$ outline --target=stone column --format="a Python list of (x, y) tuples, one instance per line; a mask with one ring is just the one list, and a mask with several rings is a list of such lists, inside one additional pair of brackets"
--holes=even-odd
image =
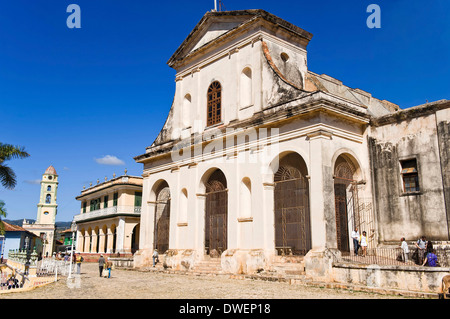
[(96, 253), (97, 253), (97, 241), (98, 235), (94, 232), (93, 231), (91, 238), (92, 242), (91, 247), (91, 252)]
[(82, 252), (84, 249), (84, 238), (83, 234), (79, 231), (77, 231), (76, 234), (76, 249), (74, 250)]
[(140, 224), (140, 233), (136, 236), (139, 236), (139, 249), (134, 255), (133, 262), (134, 260), (134, 267), (138, 268), (147, 266), (152, 264), (152, 256), (154, 244), (154, 219), (156, 203), (152, 201), (149, 201), (149, 195), (151, 187), (148, 178), (144, 178), (144, 182), (143, 201), (141, 213)]
[(264, 236), (264, 240), (263, 247), (265, 251), (271, 251), (275, 254), (275, 239), (274, 216), (274, 191), (275, 187), (274, 183), (265, 182), (267, 183), (263, 183), (263, 194), (262, 198), (263, 202), (263, 219), (264, 231), (263, 229)]
[(205, 236), (205, 212), (206, 194), (196, 194), (197, 201), (196, 206), (196, 237), (194, 242), (196, 251), (201, 259), (205, 254), (204, 240)]
[(125, 231), (125, 218), (123, 217), (119, 217), (119, 220), (118, 225), (116, 230), (117, 234), (116, 243), (116, 252), (123, 253), (124, 251)]
[(305, 265), (305, 272), (307, 277), (325, 281), (330, 280), (332, 270), (333, 252), (327, 248), (326, 237), (326, 207), (325, 202), (331, 200), (330, 195), (326, 187), (326, 183), (325, 179), (328, 178), (325, 171), (327, 160), (323, 160), (328, 157), (326, 152), (332, 134), (324, 131), (320, 130), (308, 135), (310, 150), (309, 149), (310, 177), (310, 205), (311, 223), (312, 249), (306, 255), (304, 259)]
[(332, 134), (321, 130), (308, 135), (309, 143), (310, 180), (309, 188), (310, 202), (311, 230), (312, 250), (323, 250), (326, 246), (326, 236), (325, 201), (327, 200), (324, 180), (325, 176), (323, 171), (324, 167), (323, 158), (325, 154), (323, 151), (326, 143), (331, 140), (331, 135)]
[(132, 251), (132, 240), (134, 227), (138, 224), (136, 223), (132, 223), (130, 222), (126, 224), (124, 228), (125, 229), (124, 236), (123, 247), (122, 252), (125, 254), (130, 254)]
[(99, 235), (97, 236), (101, 237), (99, 239), (99, 245), (98, 249), (99, 253), (104, 253), (106, 252), (105, 247), (105, 235), (103, 231), (103, 229), (99, 229)]
[(148, 202), (147, 205), (147, 220), (145, 225), (141, 225), (141, 236), (142, 234), (142, 228), (145, 228), (145, 232), (141, 238), (140, 239), (140, 243), (143, 248), (146, 249), (153, 251), (154, 245), (155, 245), (154, 240), (154, 230), (155, 216), (156, 202)]
[(111, 228), (107, 228), (107, 235), (106, 233), (107, 239), (107, 245), (105, 253), (112, 253), (113, 245), (114, 237), (113, 239), (114, 234), (112, 233)]
[(90, 235), (86, 232), (85, 231), (84, 238), (84, 245), (83, 252), (90, 252)]

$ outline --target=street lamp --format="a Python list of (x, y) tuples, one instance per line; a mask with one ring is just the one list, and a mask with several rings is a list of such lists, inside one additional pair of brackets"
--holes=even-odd
[(44, 233), (43, 236), (43, 245), (42, 258), (45, 258), (46, 242), (47, 240), (47, 233)]
[(29, 247), (30, 237), (26, 236), (25, 239), (25, 274), (28, 274), (30, 261), (30, 253), (28, 247)]
[(73, 258), (74, 244), (74, 233), (76, 230), (76, 222), (74, 221), (72, 221), (71, 226), (72, 237), (71, 246), (71, 251), (69, 265), (69, 274), (68, 279), (71, 279), (72, 277), (72, 262)]

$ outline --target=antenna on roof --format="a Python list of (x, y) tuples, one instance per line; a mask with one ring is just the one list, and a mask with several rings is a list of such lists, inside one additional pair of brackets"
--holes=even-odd
[(219, 11), (222, 11), (222, 6), (225, 10), (226, 12), (226, 9), (222, 0), (219, 0)]
[(214, 9), (212, 10), (213, 12), (222, 11), (222, 7), (226, 9), (224, 5), (222, 0), (219, 0), (219, 10), (216, 9), (218, 9), (217, 6), (217, 0), (214, 0)]

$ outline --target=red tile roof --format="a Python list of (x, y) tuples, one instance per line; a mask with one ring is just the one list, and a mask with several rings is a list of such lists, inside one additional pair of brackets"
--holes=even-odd
[(49, 166), (45, 172), (45, 174), (57, 175), (55, 168), (51, 165), (52, 166)]
[(4, 226), (5, 231), (21, 231), (28, 232), (27, 230), (19, 226), (10, 224), (4, 221), (2, 221), (2, 222)]

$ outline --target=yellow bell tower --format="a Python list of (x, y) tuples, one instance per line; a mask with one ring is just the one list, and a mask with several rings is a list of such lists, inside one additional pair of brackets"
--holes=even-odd
[(38, 206), (37, 219), (36, 224), (55, 224), (55, 219), (57, 212), (57, 206), (56, 201), (58, 182), (58, 176), (54, 167), (50, 165), (45, 172), (42, 177), (41, 183), (40, 200), (37, 206)]
[(41, 237), (43, 245), (40, 251), (43, 257), (51, 257), (54, 249), (55, 219), (57, 212), (57, 206), (56, 201), (58, 182), (58, 176), (54, 167), (50, 165), (42, 176), (41, 184), (40, 199), (38, 204), (37, 219), (34, 224), (30, 224), (24, 221), (22, 227), (40, 237)]

